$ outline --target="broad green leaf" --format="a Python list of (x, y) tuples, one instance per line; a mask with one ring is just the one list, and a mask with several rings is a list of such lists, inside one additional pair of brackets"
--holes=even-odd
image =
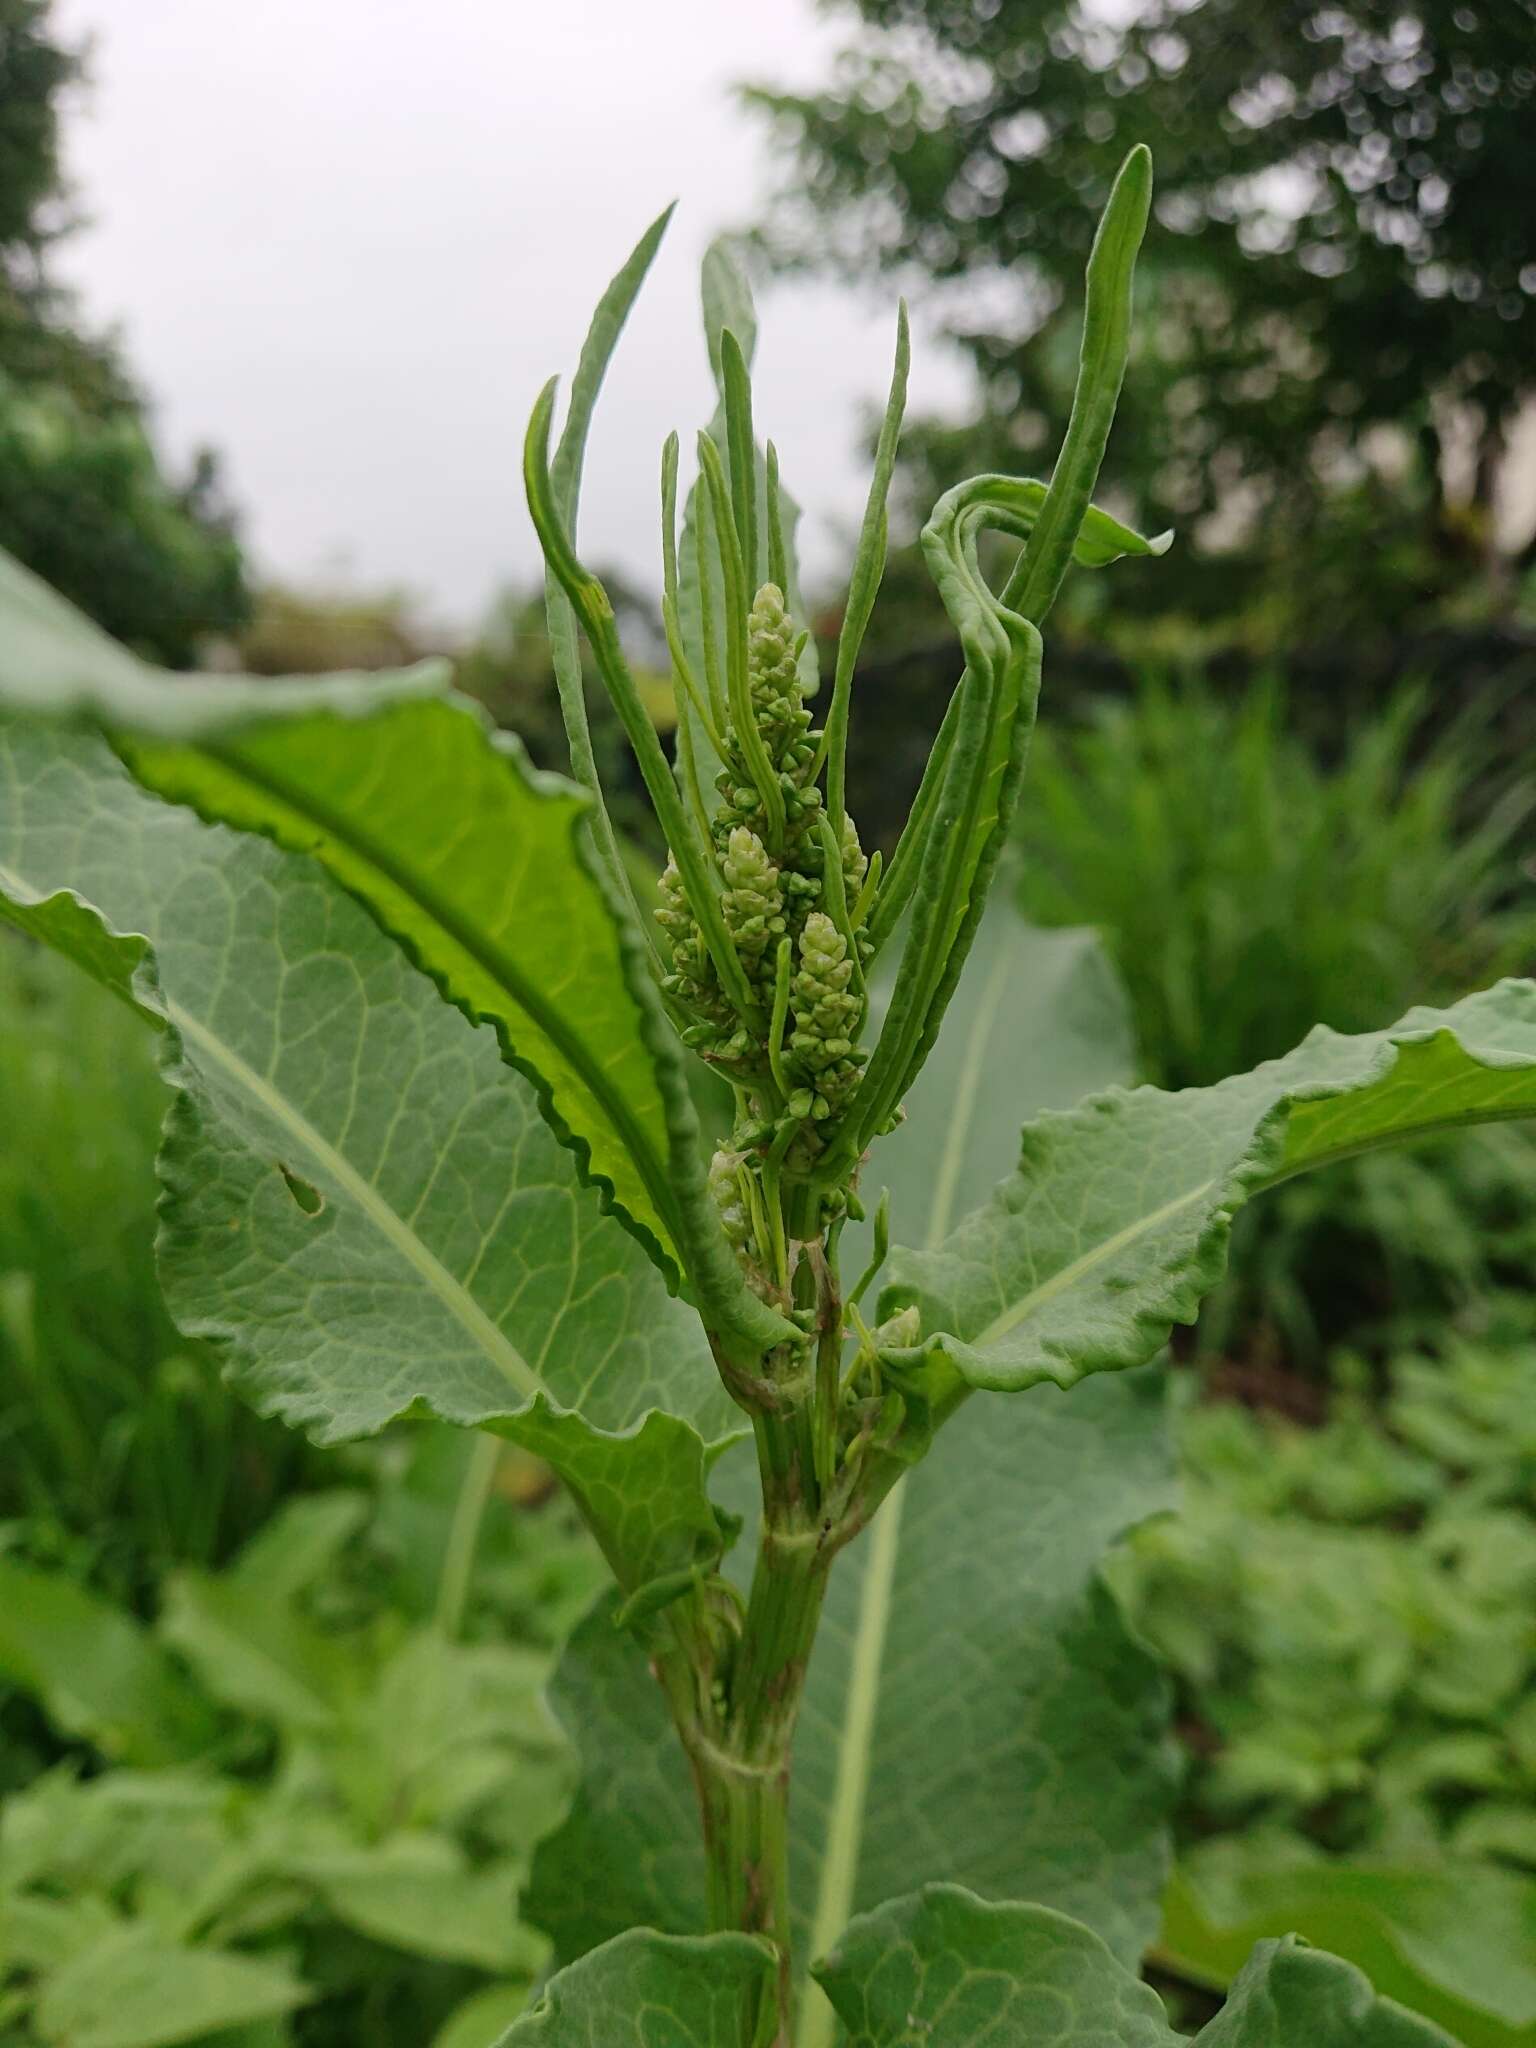
[(1424, 1869), (1313, 1857), (1280, 1860), (1260, 1842), (1211, 1843), (1181, 1864), (1168, 1890), (1160, 1952), (1177, 1971), (1220, 1990), (1234, 1978), (1253, 1943), (1264, 1937), (1293, 1931), (1338, 1953), (1365, 1971), (1379, 1990), (1443, 2025), (1468, 2048), (1536, 2048), (1536, 1881), (1488, 1863), (1448, 1862)]
[(770, 1945), (747, 1936), (727, 1933), (687, 1939), (637, 1928), (604, 1945), (552, 1978), (538, 2002), (505, 2033), (498, 2048), (744, 2048), (750, 2015), (771, 1985), (775, 1966)]
[(493, 1985), (474, 1993), (453, 2011), (433, 2038), (430, 2048), (496, 2048), (512, 2021), (519, 2016), (528, 2002), (530, 1989), (525, 1981)]
[[(1186, 2038), (1170, 2030), (1158, 1995), (1121, 1964), (1089, 1928), (1039, 1906), (989, 1903), (955, 1886), (933, 1885), (860, 1918), (816, 1971), (846, 2029), (846, 2048), (1060, 2048), (1179, 2048)], [(1197, 2035), (1199, 2048), (1454, 2048), (1449, 2035), (1375, 1994), (1367, 1980), (1347, 1964), (1289, 1940), (1256, 1950), (1223, 2011)]]
[[(795, 1758), (791, 1870), (803, 1944), (831, 1945), (853, 1911), (874, 1905), (920, 1873), (1048, 1900), (1092, 1922), (1129, 1961), (1153, 1934), (1165, 1871), (1164, 1818), (1171, 1793), (1163, 1689), (1096, 1582), (1099, 1558), (1121, 1529), (1169, 1504), (1171, 1477), (1157, 1382), (1135, 1375), (1062, 1397), (1052, 1388), (1028, 1403), (965, 1407), (834, 1571)], [(1009, 1165), (1014, 1123), (1044, 1102), (1072, 1100), (1130, 1065), (1124, 1008), (1097, 947), (1081, 933), (1030, 933), (1001, 901), (983, 925), (951, 1031), (912, 1097), (907, 1124), (874, 1154), (871, 1171), (891, 1183), (896, 1227), (937, 1234)], [(643, 1659), (601, 1608), (574, 1636), (552, 1686), (553, 1705), (581, 1755), (582, 1783), (567, 1821), (538, 1851), (526, 1908), (566, 1959), (640, 1921), (684, 1933), (703, 1926), (703, 1877), (693, 1790), (656, 1686), (647, 1683)], [(751, 1481), (728, 1471), (732, 1504), (741, 1504)], [(855, 1274), (865, 1253), (855, 1241), (843, 1264)]]
[(641, 1644), (615, 1623), (620, 1603), (607, 1594), (580, 1623), (565, 1648), (550, 1686), (550, 1707), (576, 1754), (579, 1779), (568, 1813), (536, 1849), (522, 1908), (528, 1920), (551, 1938), (557, 1965), (568, 1964), (640, 1924), (677, 1934), (699, 1934), (708, 1924), (698, 1801), (685, 1759)]
[(163, 1640), (187, 1659), (212, 1697), (241, 1712), (286, 1729), (318, 1733), (330, 1727), (356, 1668), (348, 1646), (303, 1618), (288, 1602), (269, 1599), (261, 1590), (235, 1577), (185, 1569), (172, 1575), (164, 1590), (160, 1629)]
[[(503, 1065), (494, 1038), (443, 1003), (366, 914), (313, 863), (145, 797), (97, 740), (59, 730), (20, 726), (0, 735), (0, 900), (21, 906), (34, 930), (78, 934), (81, 900), (98, 908), (105, 931), (144, 935), (154, 952), (134, 970), (135, 1001), (169, 1026), (166, 1072), (176, 1090), (162, 1153), (161, 1273), (177, 1320), (217, 1344), (256, 1403), (333, 1441), (369, 1432), (412, 1408), (517, 1434), (517, 1416), (534, 1404), (581, 1411), (562, 1426), (583, 1447), (592, 1431), (623, 1432), (659, 1406), (717, 1440), (735, 1412), (718, 1384), (696, 1316), (673, 1298), (631, 1239), (602, 1214), (539, 1115), (533, 1088)], [(556, 1425), (541, 1413), (540, 1435), (550, 1449)], [(136, 962), (143, 941), (129, 938), (124, 959)]]
[(493, 731), (479, 707), (449, 691), (438, 663), (394, 676), (275, 681), (165, 675), (136, 660), (11, 558), (0, 554), (0, 703), (35, 716), (88, 719), (116, 738), (141, 781), (211, 819), (260, 833), (319, 860), (470, 1019), (492, 1023), (506, 1057), (533, 1081), (552, 1128), (675, 1278), (678, 1119), (690, 1120), (675, 1047), (649, 979), (642, 938), (604, 878), (587, 829), (588, 798), (564, 781), (530, 771), (517, 741)]
[(145, 1629), (128, 1614), (55, 1573), (36, 1570), (0, 1558), (0, 1675), (36, 1698), (60, 1731), (87, 1740), (112, 1760), (151, 1766), (199, 1755), (213, 1736), (213, 1722), (207, 1706)]
[(543, 1943), (517, 1925), (518, 1867), (505, 1862), (480, 1870), (470, 1869), (457, 1845), (444, 1835), (395, 1837), (369, 1847), (301, 1864), (302, 1874), (319, 1890), (335, 1917), (373, 1940), (408, 1953), (464, 1963), (500, 1975), (526, 1964), (529, 1981), (539, 1966)]
[(371, 1502), (362, 1491), (337, 1490), (299, 1496), (284, 1503), (244, 1546), (226, 1575), (273, 1604), (290, 1602), (306, 1591), (325, 1575), (369, 1517)]
[(654, 1411), (631, 1434), (621, 1436), (588, 1429), (577, 1419), (536, 1402), (518, 1423), (517, 1440), (552, 1463), (583, 1502), (589, 1523), (623, 1592), (635, 1597), (661, 1582), (681, 1586), (692, 1575), (713, 1571), (727, 1546), (727, 1533), (709, 1498), (707, 1476), (712, 1457), (696, 1429), (676, 1416)]
[(129, 1925), (95, 1943), (45, 1979), (31, 2018), (37, 2037), (48, 2048), (172, 2048), (222, 2030), (281, 2015), (300, 2006), (312, 1993), (280, 1963), (161, 1941), (148, 1931)]
[(1389, 1030), (1350, 1038), (1320, 1027), (1287, 1057), (1204, 1090), (1111, 1090), (1068, 1115), (1047, 1115), (1025, 1127), (1018, 1170), (937, 1249), (903, 1251), (894, 1258), (881, 1312), (915, 1302), (923, 1315), (924, 1343), (907, 1358), (942, 1357), (973, 1386), (1015, 1391), (1049, 1379), (1066, 1388), (1089, 1373), (1136, 1365), (1155, 1355), (1175, 1322), (1189, 1322), (1224, 1270), (1232, 1214), (1249, 1197), (1297, 1172), (1360, 1152), (1470, 1124), (1536, 1114), (1536, 983), (1506, 982), (1443, 1010), (1415, 1009)]
[(0, 1894), (0, 1971), (42, 1973), (56, 1968), (113, 1933), (119, 1924), (119, 1917), (103, 1899), (89, 1894), (64, 1900), (33, 1893)]

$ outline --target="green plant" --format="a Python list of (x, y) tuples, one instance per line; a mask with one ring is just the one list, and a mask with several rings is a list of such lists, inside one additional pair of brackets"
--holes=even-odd
[[(1019, 896), (1027, 914), (1047, 924), (1088, 924), (1100, 931), (1131, 997), (1144, 1076), (1166, 1087), (1206, 1086), (1283, 1053), (1314, 1018), (1347, 1032), (1377, 1028), (1414, 1001), (1441, 1000), (1456, 987), (1527, 969), (1536, 951), (1536, 919), (1514, 859), (1533, 801), (1527, 780), (1498, 765), (1487, 711), (1464, 716), (1436, 741), (1425, 738), (1423, 693), (1405, 686), (1370, 723), (1356, 722), (1327, 766), (1286, 723), (1284, 694), (1274, 681), (1230, 702), (1201, 681), (1147, 674), (1129, 702), (1099, 705), (1084, 722), (1042, 730), (1031, 767), (1032, 800), (1019, 817)], [(1365, 1340), (1391, 1313), (1450, 1311), (1487, 1286), (1534, 1270), (1528, 1134), (1505, 1131), (1459, 1139), (1423, 1155), (1364, 1158), (1282, 1192), (1265, 1211), (1239, 1220), (1234, 1270), (1201, 1326), (1205, 1347), (1252, 1349), (1277, 1336), (1289, 1361), (1319, 1369), (1332, 1342)]]
[[(1104, 1036), (1083, 1050), (1072, 1022), (1102, 1016), (1080, 942), (1032, 942), (983, 905), (1015, 806), (1039, 678), (1040, 626), (1066, 568), (1159, 551), (1089, 504), (1129, 343), (1131, 271), (1151, 201), (1148, 157), (1129, 158), (1094, 246), (1078, 395), (1051, 485), (983, 476), (940, 501), (925, 546), (965, 660), (907, 829), (888, 866), (866, 865), (844, 814), (842, 749), (855, 653), (878, 585), (906, 362), (905, 326), (824, 727), (814, 734), (777, 458), (753, 440), (746, 288), (719, 251), (705, 263), (706, 326), (722, 399), (677, 544), (678, 444), (663, 456), (665, 622), (685, 716), (675, 780), (623, 659), (608, 602), (571, 540), (583, 446), (600, 377), (663, 226), (648, 232), (599, 307), (552, 463), (548, 390), (527, 437), (528, 498), (552, 570), (551, 627), (578, 785), (538, 776), (431, 670), (320, 682), (163, 679), (97, 634), (30, 576), (5, 568), (0, 690), (11, 709), (0, 801), (0, 882), (13, 919), (86, 963), (154, 1023), (177, 1094), (162, 1150), (161, 1268), (172, 1308), (261, 1403), (335, 1441), (422, 1409), (538, 1449), (570, 1485), (614, 1573), (616, 1594), (575, 1632), (555, 1687), (585, 1769), (566, 1822), (541, 1847), (521, 1910), (552, 1937), (558, 1970), (508, 2040), (715, 2043), (955, 2043), (1068, 2025), (1159, 2048), (1174, 2039), (1133, 1965), (1156, 1920), (1167, 1774), (1163, 1692), (1095, 1576), (1105, 1543), (1164, 1500), (1155, 1388), (1138, 1373), (1219, 1277), (1232, 1213), (1270, 1183), (1355, 1150), (1536, 1109), (1536, 988), (1513, 983), (1358, 1039), (1319, 1030), (1288, 1058), (1204, 1092), (1110, 1091), (1028, 1122), (1014, 1169), (986, 1196), (1017, 1119), (1103, 1078)], [(1284, 1941), (1256, 1951), (1206, 2040), (1425, 2043), (1441, 2039), (1339, 1962)], [(660, 927), (638, 916), (593, 770), (575, 649), (588, 636), (673, 853)], [(734, 1119), (710, 1161), (684, 1075), (690, 1048), (731, 1085)], [(1024, 542), (1000, 594), (980, 577), (974, 543), (984, 525)], [(860, 1196), (865, 1152), (881, 1139), (893, 1199)], [(958, 1029), (938, 1031), (963, 973), (971, 976)], [(751, 1525), (746, 1590), (728, 1553)]]
[[(57, 1575), (0, 1562), (0, 1670), (31, 1691), (72, 1746), (67, 1760), (0, 1805), (0, 2039), (34, 2048), (86, 2041), (135, 2048), (227, 2038), (232, 2027), (263, 2025), (263, 2040), (381, 2048), (401, 2038), (450, 2043), (466, 2028), (478, 2048), (521, 2007), (548, 1944), (517, 1919), (516, 1897), (534, 1839), (559, 1812), (569, 1768), (540, 1699), (553, 1645), (530, 1642), (509, 1582), (518, 1573), (546, 1614), (552, 1571), (591, 1591), (597, 1563), (580, 1531), (562, 1532), (559, 1508), (497, 1516), (476, 1576), (476, 1605), (490, 1599), (509, 1641), (464, 1640), (458, 1528), (473, 1525), (485, 1494), (480, 1448), (453, 1432), (415, 1430), (403, 1470), (380, 1475), (374, 1496), (343, 1489), (288, 1503), (223, 1572), (184, 1567), (166, 1581), (153, 1631)], [(401, 1534), (409, 1536), (408, 1570), (389, 1564)]]
[(1369, 1400), (1358, 1361), (1336, 1360), (1340, 1388), (1322, 1425), (1312, 1430), (1225, 1404), (1189, 1407), (1180, 1429), (1187, 1493), (1185, 1513), (1140, 1530), (1113, 1568), (1138, 1630), (1175, 1672), (1193, 1766), (1182, 1804), (1183, 1861), (1167, 1909), (1162, 1957), (1206, 1983), (1248, 1938), (1289, 1925), (1321, 1934), (1395, 1994), (1447, 2024), (1471, 2048), (1505, 2048), (1536, 2030), (1536, 1972), (1516, 1931), (1536, 1891), (1536, 1646), (1529, 1622), (1536, 1585), (1536, 1356), (1528, 1304), (1517, 1298), (1484, 1335), (1437, 1332), (1437, 1350), (1403, 1349), (1390, 1360), (1385, 1401)]
[(40, 1564), (59, 1560), (119, 1597), (138, 1602), (172, 1564), (218, 1562), (250, 1534), (286, 1489), (320, 1480), (324, 1462), (300, 1439), (227, 1400), (208, 1352), (179, 1333), (164, 1307), (154, 1273), (154, 1155), (166, 1094), (141, 1022), (59, 957), (7, 931), (0, 935), (0, 1054), (6, 1142), (0, 1153), (0, 1554), (24, 1553)]
[(1031, 768), (1031, 801), (1018, 819), (1020, 901), (1043, 924), (1089, 924), (1101, 931), (1131, 999), (1145, 1077), (1166, 1088), (1203, 1087), (1285, 1052), (1317, 1020), (1343, 1031), (1374, 1030), (1413, 1001), (1442, 999), (1450, 989), (1528, 968), (1536, 943), (1536, 912), (1515, 890), (1516, 855), (1534, 800), (1526, 779), (1499, 772), (1488, 723), (1465, 717), (1443, 738), (1427, 739), (1423, 692), (1405, 686), (1368, 721), (1355, 720), (1328, 766), (1287, 723), (1284, 692), (1273, 678), (1235, 701), (1198, 679), (1143, 675), (1132, 699), (1095, 706), (1084, 722), (1040, 731)]

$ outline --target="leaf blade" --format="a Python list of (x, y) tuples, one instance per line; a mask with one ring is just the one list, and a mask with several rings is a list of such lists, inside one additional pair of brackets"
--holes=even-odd
[[(1036, 1905), (989, 1903), (956, 1886), (933, 1885), (862, 1917), (816, 1971), (846, 2027), (846, 2048), (967, 2048), (983, 2038), (993, 2048), (1079, 2048), (1111, 2040), (1119, 2048), (1179, 2048), (1186, 2038), (1169, 2029), (1160, 1999), (1080, 1924)], [(1199, 2048), (1455, 2048), (1443, 2030), (1376, 1995), (1361, 1973), (1335, 1958), (1290, 1940), (1260, 1945), (1243, 1971), (1226, 2006), (1195, 2038)]]
[(503, 2048), (615, 2048), (735, 2048), (748, 2038), (749, 2017), (758, 2001), (770, 1993), (775, 1965), (769, 1945), (746, 1935), (726, 1934), (679, 1938), (637, 1928), (600, 1947), (553, 1978), (534, 2007), (517, 2020), (497, 2045)]
[(385, 678), (343, 677), (257, 684), (222, 677), (169, 678), (138, 662), (7, 557), (0, 559), (0, 698), (28, 714), (89, 720), (111, 733), (140, 781), (206, 819), (263, 835), (320, 861), (471, 1020), (492, 1022), (507, 1058), (540, 1088), (552, 1128), (673, 1279), (678, 1275), (673, 1129), (666, 1089), (678, 1060), (650, 983), (643, 939), (603, 874), (588, 832), (589, 799), (558, 778), (532, 773), (515, 742), (494, 733), (477, 707), (451, 693), (440, 665)]
[[(502, 1063), (494, 1039), (444, 1004), (356, 903), (316, 866), (261, 839), (241, 839), (145, 796), (90, 736), (24, 724), (0, 733), (0, 890), (38, 928), (61, 906), (72, 935), (94, 902), (104, 932), (120, 934), (138, 1006), (166, 1029), (169, 1077), (177, 1091), (163, 1149), (162, 1271), (174, 1314), (218, 1345), (258, 1401), (332, 1440), (372, 1431), (417, 1402), (459, 1423), (503, 1422), (540, 1391), (556, 1409), (579, 1407), (592, 1428), (622, 1432), (656, 1406), (681, 1414), (711, 1440), (728, 1431), (731, 1417), (696, 1320), (585, 1190), (539, 1115), (531, 1089)], [(299, 1205), (282, 1168), (322, 1198), (317, 1213)]]
[(1120, 1370), (1151, 1358), (1176, 1321), (1190, 1321), (1223, 1269), (1232, 1214), (1251, 1195), (1311, 1166), (1473, 1122), (1536, 1114), (1536, 984), (1506, 982), (1443, 1011), (1415, 1010), (1387, 1031), (1350, 1038), (1319, 1028), (1288, 1057), (1206, 1090), (1109, 1092), (1069, 1114), (1044, 1117), (1026, 1127), (1016, 1173), (937, 1250), (896, 1253), (881, 1311), (918, 1303), (926, 1335), (911, 1359), (941, 1355), (973, 1386), (1013, 1391), (1049, 1380), (1068, 1387), (1090, 1372)]

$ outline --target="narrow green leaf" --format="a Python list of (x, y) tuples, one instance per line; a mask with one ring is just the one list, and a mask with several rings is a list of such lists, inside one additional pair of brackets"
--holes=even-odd
[(899, 305), (894, 369), (877, 443), (873, 473), (837, 646), (832, 698), (826, 723), (824, 745), (828, 762), (827, 807), (838, 845), (841, 841), (845, 808), (846, 741), (853, 674), (883, 576), (887, 550), (887, 504), (905, 407), (910, 360), (910, 333), (905, 301)]
[(600, 878), (586, 829), (587, 803), (568, 783), (530, 771), (516, 742), (493, 732), (478, 708), (446, 691), (437, 669), (378, 679), (341, 677), (277, 683), (164, 676), (137, 662), (20, 566), (0, 556), (0, 702), (56, 717), (85, 716), (115, 736), (141, 781), (208, 818), (256, 832), (321, 861), (472, 1020), (492, 1022), (506, 1057), (536, 1084), (552, 1127), (675, 1279), (679, 1221), (666, 1094), (677, 1059), (644, 964), (642, 944)]
[(1189, 1322), (1224, 1270), (1231, 1217), (1247, 1198), (1299, 1171), (1386, 1144), (1412, 1140), (1474, 1123), (1536, 1114), (1536, 984), (1507, 981), (1444, 1010), (1416, 1009), (1385, 1031), (1350, 1038), (1319, 1027), (1289, 1056), (1208, 1089), (1169, 1094), (1155, 1089), (1114, 1090), (1067, 1115), (1048, 1115), (1025, 1127), (1018, 1170), (936, 1250), (897, 1252), (881, 1314), (915, 1301), (921, 1309), (925, 1342), (908, 1358), (943, 1357), (973, 1386), (1015, 1390), (1049, 1380), (1067, 1387), (1087, 1374), (1135, 1365), (1155, 1355), (1175, 1322)]
[(975, 555), (976, 533), (1010, 513), (1017, 489), (1006, 479), (982, 478), (943, 494), (922, 535), (924, 554), (966, 658), (939, 796), (931, 809), (925, 842), (910, 855), (916, 866), (909, 921), (890, 1006), (868, 1066), (844, 1119), (845, 1128), (829, 1150), (829, 1164), (847, 1168), (875, 1135), (887, 1127), (931, 1048), (968, 953), (1017, 798), (1039, 695), (1041, 644), (1036, 628), (996, 598), (980, 574)]
[[(567, 531), (575, 538), (584, 455), (593, 413), (610, 360), (674, 210), (669, 206), (649, 227), (603, 295), (586, 336), (572, 382), (567, 417), (552, 463), (553, 498)], [(593, 834), (610, 883), (649, 938), (650, 928), (636, 904), (626, 864), (606, 806), (591, 741), (575, 615), (569, 600), (553, 575), (546, 576), (546, 610), (552, 659), (573, 776), (594, 797)]]
[(1124, 160), (1098, 228), (1087, 266), (1084, 323), (1079, 372), (1068, 429), (1036, 527), (1008, 581), (1003, 602), (1038, 626), (1043, 623), (1072, 555), (1095, 484), (1113, 420), (1129, 352), (1134, 268), (1151, 209), (1152, 157), (1145, 144), (1137, 144)]
[[(1088, 1928), (1037, 1905), (989, 1903), (955, 1886), (931, 1885), (858, 1920), (816, 1971), (846, 2029), (845, 2048), (1030, 2048), (1178, 2048), (1187, 2038), (1170, 2030), (1158, 1995), (1115, 1958)], [(1199, 2048), (1455, 2048), (1448, 2034), (1375, 1994), (1364, 1976), (1337, 1959), (1287, 1939), (1256, 1950), (1223, 2011), (1195, 2037)]]
[[(734, 1410), (718, 1384), (695, 1314), (671, 1298), (635, 1243), (602, 1213), (540, 1117), (533, 1090), (501, 1062), (494, 1038), (443, 1003), (369, 917), (311, 861), (215, 828), (142, 794), (97, 740), (57, 729), (0, 727), (0, 899), (42, 932), (57, 916), (77, 936), (84, 903), (97, 905), (104, 934), (141, 934), (122, 941), (138, 1005), (165, 1025), (167, 1076), (178, 1091), (163, 1145), (161, 1267), (169, 1301), (182, 1326), (214, 1341), (255, 1400), (331, 1441), (369, 1432), (416, 1405), (460, 1423), (507, 1421), (536, 1400), (579, 1410), (592, 1429), (623, 1431), (657, 1406), (693, 1422), (708, 1441), (729, 1431)], [(317, 1210), (295, 1198), (295, 1180), (321, 1198)]]
[(750, 2037), (750, 2015), (768, 1992), (776, 1969), (770, 1945), (739, 1933), (680, 1938), (635, 1928), (555, 1975), (536, 2004), (503, 2037), (497, 2048), (744, 2048)]
[(729, 483), (731, 511), (740, 548), (748, 605), (759, 581), (757, 500), (759, 488), (750, 378), (740, 342), (728, 326), (721, 333), (720, 356), (729, 456)]
[[(686, 499), (680, 563), (679, 625), (689, 660), (699, 678), (723, 671), (725, 590), (720, 564), (713, 551), (707, 493), (700, 479), (690, 490)], [(701, 311), (708, 355), (719, 400), (707, 430), (729, 471), (730, 455), (724, 394), (723, 335), (728, 329), (736, 338), (746, 369), (751, 370), (757, 339), (757, 324), (749, 281), (732, 247), (719, 239), (706, 250), (701, 272)], [(804, 618), (795, 553), (795, 535), (801, 513), (792, 496), (780, 485), (778, 492), (778, 539), (782, 543), (783, 575), (780, 581), (793, 616)], [(718, 754), (695, 720), (693, 738), (700, 779), (708, 791), (721, 765)], [(772, 533), (766, 466), (753, 452), (757, 485), (756, 520), (758, 532)], [(818, 684), (814, 643), (808, 642), (800, 658), (800, 672), (807, 695), (814, 695)], [(692, 716), (686, 707), (680, 707), (680, 717)]]

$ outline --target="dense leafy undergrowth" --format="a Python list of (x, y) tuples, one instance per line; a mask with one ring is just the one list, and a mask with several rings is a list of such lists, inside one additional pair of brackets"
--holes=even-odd
[[(0, 1805), (0, 2042), (67, 2048), (163, 2048), (185, 2040), (251, 2048), (281, 2043), (391, 2048), (402, 2039), (483, 2048), (524, 2004), (548, 1944), (518, 1921), (517, 1902), (534, 1843), (556, 1820), (569, 1790), (569, 1759), (542, 1701), (554, 1649), (598, 1583), (596, 1554), (532, 1463), (513, 1451), (486, 1467), (477, 1446), (432, 1429), (398, 1436), (372, 1455), (372, 1482), (291, 1499), (222, 1571), (183, 1566), (161, 1585), (157, 1622), (147, 1628), (64, 1577), (0, 1558), (0, 1675), (44, 1711), (54, 1760)], [(496, 1495), (471, 1585), (463, 1567), (488, 1489)]]
[(1112, 1563), (1113, 1577), (1139, 1628), (1178, 1678), (1180, 1732), (1191, 1763), (1179, 1820), (1184, 1841), (1159, 1959), (1183, 1981), (1219, 1983), (1255, 1934), (1283, 1924), (1331, 1944), (1368, 1967), (1377, 1985), (1453, 2030), (1471, 2048), (1504, 2048), (1536, 2038), (1536, 1359), (1536, 1322), (1526, 1295), (1484, 1301), (1472, 1330), (1397, 1349), (1380, 1388), (1359, 1358), (1335, 1360), (1337, 1389), (1315, 1428), (1228, 1402), (1199, 1404), (1194, 1374), (1182, 1376), (1185, 1514), (1145, 1526)]
[(152, 1266), (156, 1188), (154, 1154), (166, 1099), (150, 1040), (128, 1009), (60, 959), (3, 932), (0, 936), (0, 1102), (7, 1142), (0, 1150), (0, 1554), (65, 1565), (97, 1586), (143, 1608), (163, 1572), (175, 1562), (217, 1563), (248, 1537), (295, 1486), (334, 1483), (334, 1470), (301, 1438), (230, 1400), (206, 1351), (174, 1327)]

